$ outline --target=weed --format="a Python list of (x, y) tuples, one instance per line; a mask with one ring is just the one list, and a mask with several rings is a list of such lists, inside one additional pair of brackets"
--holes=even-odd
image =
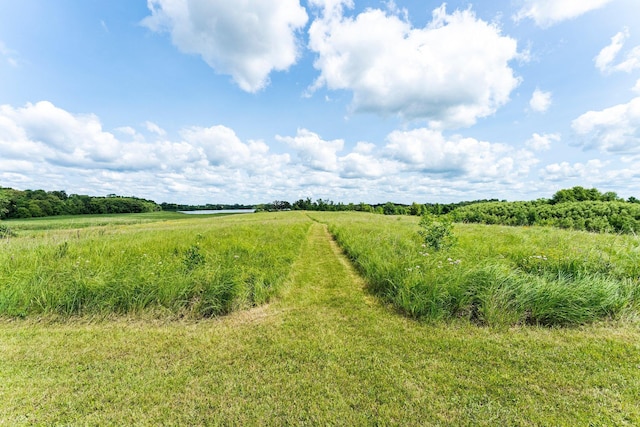
[(193, 270), (198, 267), (205, 264), (205, 257), (200, 253), (200, 248), (196, 243), (188, 248), (184, 255), (183, 259), (183, 263), (187, 270), (189, 271)]
[(5, 239), (11, 237), (15, 237), (16, 233), (8, 226), (5, 224), (1, 224), (0, 222), (0, 239)]
[(423, 239), (425, 246), (437, 251), (455, 246), (456, 238), (453, 233), (453, 227), (451, 222), (446, 216), (436, 217), (426, 212), (421, 218), (419, 225), (422, 229), (418, 232)]

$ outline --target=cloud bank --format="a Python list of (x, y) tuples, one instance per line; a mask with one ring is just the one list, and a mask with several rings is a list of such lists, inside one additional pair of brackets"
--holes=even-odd
[(471, 191), (470, 182), (508, 188), (525, 178), (537, 161), (532, 152), (513, 148), (505, 144), (493, 143), (460, 136), (447, 137), (440, 131), (427, 128), (391, 132), (380, 145), (362, 141), (349, 148), (343, 140), (326, 140), (315, 132), (302, 128), (292, 136), (273, 136), (285, 150), (275, 154), (263, 140), (241, 140), (233, 129), (222, 125), (182, 128), (177, 138), (169, 138), (163, 129), (149, 120), (138, 127), (126, 126), (110, 131), (104, 129), (99, 118), (92, 114), (71, 113), (47, 101), (16, 108), (9, 105), (0, 106), (0, 177), (4, 185), (31, 188), (30, 183), (47, 182), (51, 188), (91, 194), (145, 195), (158, 201), (210, 202), (216, 200), (235, 202), (256, 202), (312, 196), (335, 199), (377, 201), (411, 199), (421, 192), (432, 193), (434, 185), (456, 192)]

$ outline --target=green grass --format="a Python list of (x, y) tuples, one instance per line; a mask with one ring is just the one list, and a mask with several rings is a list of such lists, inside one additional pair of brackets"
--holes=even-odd
[(122, 216), (112, 217), (108, 226), (88, 226), (82, 229), (75, 228), (79, 223), (86, 224), (95, 218), (82, 218), (66, 222), (52, 218), (52, 231), (24, 232), (0, 242), (0, 315), (18, 317), (39, 315), (56, 316), (86, 315), (99, 316), (131, 314), (177, 317), (183, 316), (202, 317), (224, 314), (236, 309), (264, 303), (276, 294), (297, 255), (310, 223), (304, 215), (277, 216), (270, 214), (218, 217), (200, 217), (168, 221), (172, 216), (162, 215), (124, 217), (127, 225), (121, 225)]
[(603, 235), (538, 227), (516, 227), (457, 224), (454, 231), (459, 243), (449, 250), (433, 251), (424, 245), (418, 233), (417, 218), (371, 215), (312, 213), (313, 218), (328, 223), (331, 231), (367, 280), (371, 291), (412, 317), (434, 320), (464, 318), (482, 324), (507, 326), (516, 324), (573, 325), (604, 319), (636, 318), (640, 312), (640, 240), (637, 236)]
[(173, 212), (153, 212), (149, 213), (117, 214), (81, 215), (65, 215), (50, 217), (6, 220), (2, 223), (9, 227), (15, 232), (39, 230), (47, 230), (79, 228), (136, 224), (149, 223), (167, 220), (189, 219), (189, 215)]
[[(5, 320), (0, 323), (0, 425), (387, 425), (484, 426), (507, 425), (536, 426), (640, 425), (640, 330), (632, 323), (600, 323), (572, 328), (544, 328), (533, 326), (506, 328), (480, 328), (464, 320), (428, 324), (400, 316), (364, 291), (365, 284), (352, 269), (321, 224), (313, 224), (290, 271), (281, 296), (264, 306), (214, 319), (173, 321), (120, 317), (110, 321), (79, 318), (53, 323), (36, 319), (15, 321)], [(292, 214), (275, 215), (273, 221), (293, 221)]]

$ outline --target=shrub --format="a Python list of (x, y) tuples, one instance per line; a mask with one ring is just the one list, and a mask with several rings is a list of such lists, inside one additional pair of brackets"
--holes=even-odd
[(454, 246), (456, 242), (456, 238), (453, 233), (453, 227), (451, 222), (448, 217), (444, 216), (439, 217), (435, 217), (427, 213), (422, 216), (419, 224), (421, 228), (419, 232), (428, 248), (431, 248), (436, 251)]

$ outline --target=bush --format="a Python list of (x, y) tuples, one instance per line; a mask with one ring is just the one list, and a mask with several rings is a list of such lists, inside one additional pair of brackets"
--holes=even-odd
[(456, 238), (453, 233), (453, 227), (451, 222), (448, 217), (444, 216), (439, 217), (435, 217), (427, 213), (422, 216), (419, 224), (422, 229), (418, 232), (423, 239), (426, 246), (436, 251), (454, 246), (456, 242)]

